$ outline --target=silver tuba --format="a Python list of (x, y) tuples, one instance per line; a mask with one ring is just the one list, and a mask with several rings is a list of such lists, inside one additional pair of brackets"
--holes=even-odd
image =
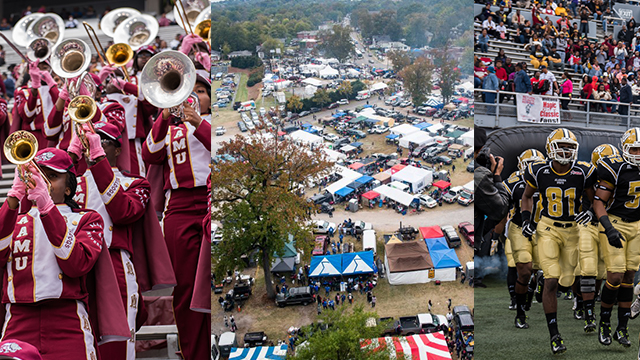
[(27, 47), (32, 40), (28, 35), (28, 31), (35, 20), (37, 20), (45, 15), (41, 13), (32, 13), (32, 14), (22, 17), (16, 24), (13, 29), (12, 34), (12, 39), (14, 44), (23, 47)]
[[(182, 7), (176, 0), (176, 5), (174, 5), (173, 11), (174, 21), (181, 27), (185, 30), (189, 31), (189, 29), (184, 29), (184, 25), (180, 20), (182, 14), (183, 18), (186, 11), (186, 19), (193, 30), (198, 23), (197, 18), (206, 8), (211, 9), (211, 4), (209, 0), (178, 0), (182, 3)], [(206, 17), (210, 19), (210, 16)]]
[(112, 10), (103, 17), (100, 22), (100, 28), (104, 33), (106, 35), (110, 37), (114, 37), (115, 29), (116, 31), (117, 26), (123, 22), (128, 18), (142, 14), (138, 10), (131, 8), (124, 7)]
[(41, 62), (49, 58), (52, 52), (53, 45), (50, 40), (44, 37), (33, 39), (27, 47), (27, 52), (26, 56), (32, 61), (38, 60)]
[(114, 33), (113, 39), (114, 43), (126, 43), (135, 51), (141, 47), (149, 44), (153, 42), (159, 30), (159, 25), (157, 20), (152, 16), (144, 14), (140, 14), (128, 18), (118, 25)]
[[(196, 70), (192, 61), (185, 55), (178, 51), (168, 50), (155, 55), (146, 64), (142, 71), (141, 78), (141, 90), (146, 100), (153, 105), (161, 109), (170, 108), (171, 113), (175, 116), (181, 118), (183, 117), (183, 110), (182, 105), (184, 101), (191, 97), (196, 80)], [(191, 105), (195, 107), (194, 101), (191, 101)]]
[(66, 39), (59, 43), (53, 50), (50, 59), (51, 68), (59, 76), (66, 79), (70, 79), (80, 75), (89, 68), (91, 61), (91, 51), (87, 43), (79, 39)]
[(31, 42), (33, 39), (40, 38), (45, 38), (52, 42), (53, 47), (63, 40), (64, 36), (65, 26), (61, 17), (54, 13), (45, 13), (45, 14), (32, 22), (27, 30), (27, 36)]

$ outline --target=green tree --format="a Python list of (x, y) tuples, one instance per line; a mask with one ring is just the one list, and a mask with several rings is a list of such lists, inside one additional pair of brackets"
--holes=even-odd
[(352, 86), (350, 81), (345, 80), (341, 82), (337, 89), (337, 92), (341, 95), (346, 98), (350, 97), (349, 96), (352, 92)]
[(372, 312), (366, 312), (362, 305), (357, 305), (351, 313), (349, 307), (344, 306), (338, 307), (336, 311), (324, 311), (320, 317), (328, 327), (323, 331), (313, 331), (312, 335), (308, 338), (306, 346), (298, 347), (295, 355), (290, 359), (299, 360), (387, 360), (391, 358), (391, 349), (387, 347), (375, 350), (368, 348), (361, 349), (362, 341), (377, 338), (383, 333), (386, 324), (379, 323), (374, 326), (366, 326), (369, 319), (379, 319), (378, 313)]
[(416, 14), (409, 15), (407, 25), (407, 42), (410, 46), (417, 47), (422, 47), (428, 44), (428, 39), (426, 33), (430, 23), (427, 15), (423, 13), (414, 13)]
[(284, 45), (280, 40), (269, 37), (268, 36), (262, 44), (263, 50), (265, 54), (266, 58), (267, 57), (279, 56), (275, 53), (273, 54), (269, 51), (273, 50), (280, 49), (282, 55), (283, 53), (284, 55)]
[(303, 106), (303, 104), (301, 100), (298, 96), (294, 95), (288, 99), (286, 107), (288, 110), (297, 113)]
[(331, 31), (323, 31), (320, 35), (322, 42), (320, 49), (325, 51), (328, 57), (334, 57), (342, 62), (348, 58), (351, 54), (355, 53), (355, 46), (351, 43), (350, 32), (350, 28), (338, 25), (334, 25)]
[[(310, 232), (302, 226), (311, 216), (308, 201), (294, 191), (309, 178), (325, 171), (332, 164), (325, 160), (326, 156), (320, 148), (314, 149), (307, 145), (298, 145), (289, 140), (280, 141), (275, 137), (246, 137), (238, 135), (230, 141), (223, 143), (217, 154), (231, 156), (239, 161), (221, 161), (213, 164), (211, 180), (212, 196), (212, 219), (222, 219), (222, 235), (225, 241), (217, 245), (213, 252), (212, 262), (216, 275), (220, 277), (228, 271), (244, 268), (243, 256), (257, 257), (264, 273), (266, 292), (269, 299), (275, 299), (275, 294), (270, 270), (274, 254), (282, 254), (289, 234), (298, 235), (296, 247), (309, 250), (311, 241)], [(300, 240), (300, 234), (307, 235)]]
[(407, 51), (396, 50), (392, 50), (387, 53), (387, 57), (391, 60), (393, 69), (395, 73), (399, 73), (406, 67), (411, 64), (411, 58)]
[(418, 106), (426, 100), (432, 89), (432, 78), (433, 64), (425, 57), (420, 57), (415, 60), (413, 64), (406, 67), (403, 71), (399, 73), (400, 78), (403, 80), (405, 88), (411, 96), (414, 104)]
[(438, 50), (436, 57), (439, 73), (440, 71), (440, 82), (441, 94), (442, 94), (444, 103), (447, 104), (453, 95), (456, 83), (460, 77), (461, 73), (456, 60), (449, 57), (448, 54), (448, 45), (443, 48)]
[(328, 91), (325, 89), (318, 89), (315, 93), (312, 98), (314, 102), (322, 108), (331, 101)]

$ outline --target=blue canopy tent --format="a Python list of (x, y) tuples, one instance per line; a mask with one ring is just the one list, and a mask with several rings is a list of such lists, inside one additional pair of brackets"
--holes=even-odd
[(397, 134), (390, 134), (385, 137), (388, 139), (392, 139), (392, 140), (397, 138), (400, 136)]
[(432, 98), (426, 102), (426, 106), (427, 105), (431, 107), (438, 109), (440, 109), (444, 106), (443, 103), (436, 100)]
[(415, 125), (414, 126), (420, 129), (421, 130), (423, 130), (431, 126), (432, 126), (432, 124), (425, 122), (420, 123)]
[(432, 252), (440, 250), (446, 250), (450, 249), (446, 240), (444, 237), (440, 237), (442, 238), (433, 238), (425, 239), (429, 252)]
[(339, 112), (335, 114), (332, 116), (335, 118), (341, 117), (346, 115), (347, 114), (343, 112)]
[(373, 106), (369, 104), (366, 104), (362, 107), (365, 108), (372, 108)]
[(348, 145), (350, 145), (354, 147), (354, 148), (358, 148), (362, 146), (364, 144), (361, 142), (354, 142), (350, 144)]
[(364, 121), (368, 124), (373, 125), (377, 124), (379, 121), (380, 120), (367, 118)]
[(366, 175), (363, 176), (355, 180), (355, 182), (363, 184), (366, 184), (374, 180), (374, 178), (370, 176)]
[(461, 266), (461, 264), (454, 249), (442, 249), (440, 250), (430, 251), (431, 258), (435, 268), (437, 269), (444, 268), (449, 268), (453, 267), (456, 268)]
[(303, 123), (305, 124), (302, 124), (302, 128), (305, 129), (311, 128), (312, 126), (312, 124), (307, 123)]
[(362, 183), (356, 182), (358, 181), (354, 181), (350, 183), (346, 186), (352, 189), (356, 190), (361, 187), (365, 185)]
[(375, 264), (372, 251), (363, 251), (365, 252), (348, 253), (342, 254), (342, 275), (354, 275), (372, 273), (377, 272), (377, 268)]
[(456, 104), (463, 102), (462, 101), (457, 99), (453, 99), (452, 102)]
[(338, 254), (339, 255), (313, 256), (311, 259), (309, 277), (338, 276), (341, 275), (342, 263), (342, 255)]
[(345, 197), (354, 191), (354, 189), (349, 187), (345, 187), (335, 192), (335, 195), (342, 196), (340, 197)]
[(229, 360), (285, 360), (287, 353), (287, 344), (283, 344), (275, 347), (264, 347), (242, 348), (232, 348), (230, 353)]

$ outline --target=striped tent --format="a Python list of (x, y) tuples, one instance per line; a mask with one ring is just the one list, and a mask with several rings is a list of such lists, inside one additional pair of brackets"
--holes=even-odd
[(404, 337), (387, 337), (361, 341), (361, 348), (366, 348), (374, 351), (388, 347), (391, 347), (392, 350), (390, 359), (403, 359), (403, 355), (408, 360), (448, 360), (452, 359), (448, 349), (446, 341), (442, 332), (415, 335)]
[(283, 360), (286, 358), (287, 350), (287, 345), (284, 344), (276, 347), (265, 347), (243, 348), (232, 348), (229, 360)]

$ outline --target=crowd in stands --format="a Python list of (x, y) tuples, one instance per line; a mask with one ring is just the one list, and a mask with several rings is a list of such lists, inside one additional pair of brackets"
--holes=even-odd
[[(590, 111), (595, 111), (628, 114), (628, 105), (617, 106), (617, 102), (625, 104), (637, 103), (640, 98), (640, 85), (637, 74), (640, 70), (640, 28), (632, 18), (626, 23), (618, 20), (622, 27), (615, 37), (607, 32), (607, 24), (613, 24), (606, 16), (611, 16), (611, 2), (600, 0), (569, 0), (568, 4), (560, 0), (536, 2), (520, 0), (514, 6), (509, 2), (497, 0), (498, 4), (488, 3), (475, 18), (477, 25), (475, 41), (474, 77), (475, 87), (490, 90), (571, 97), (575, 86), (580, 90), (580, 98), (613, 102), (611, 105), (590, 105)], [(515, 64), (505, 54), (504, 49), (500, 49), (497, 56), (488, 56), (490, 41), (497, 41), (519, 44), (518, 48), (529, 60)], [(603, 39), (589, 37), (589, 21), (604, 26), (605, 35)], [(497, 95), (485, 93), (485, 102), (495, 102)], [(532, 21), (526, 20), (522, 14), (526, 11), (530, 11)], [(570, 100), (564, 99), (561, 107), (566, 110)], [(498, 101), (509, 100), (508, 96), (500, 95)], [(491, 11), (491, 5), (499, 6), (499, 10)], [(559, 16), (553, 22), (548, 15)]]

